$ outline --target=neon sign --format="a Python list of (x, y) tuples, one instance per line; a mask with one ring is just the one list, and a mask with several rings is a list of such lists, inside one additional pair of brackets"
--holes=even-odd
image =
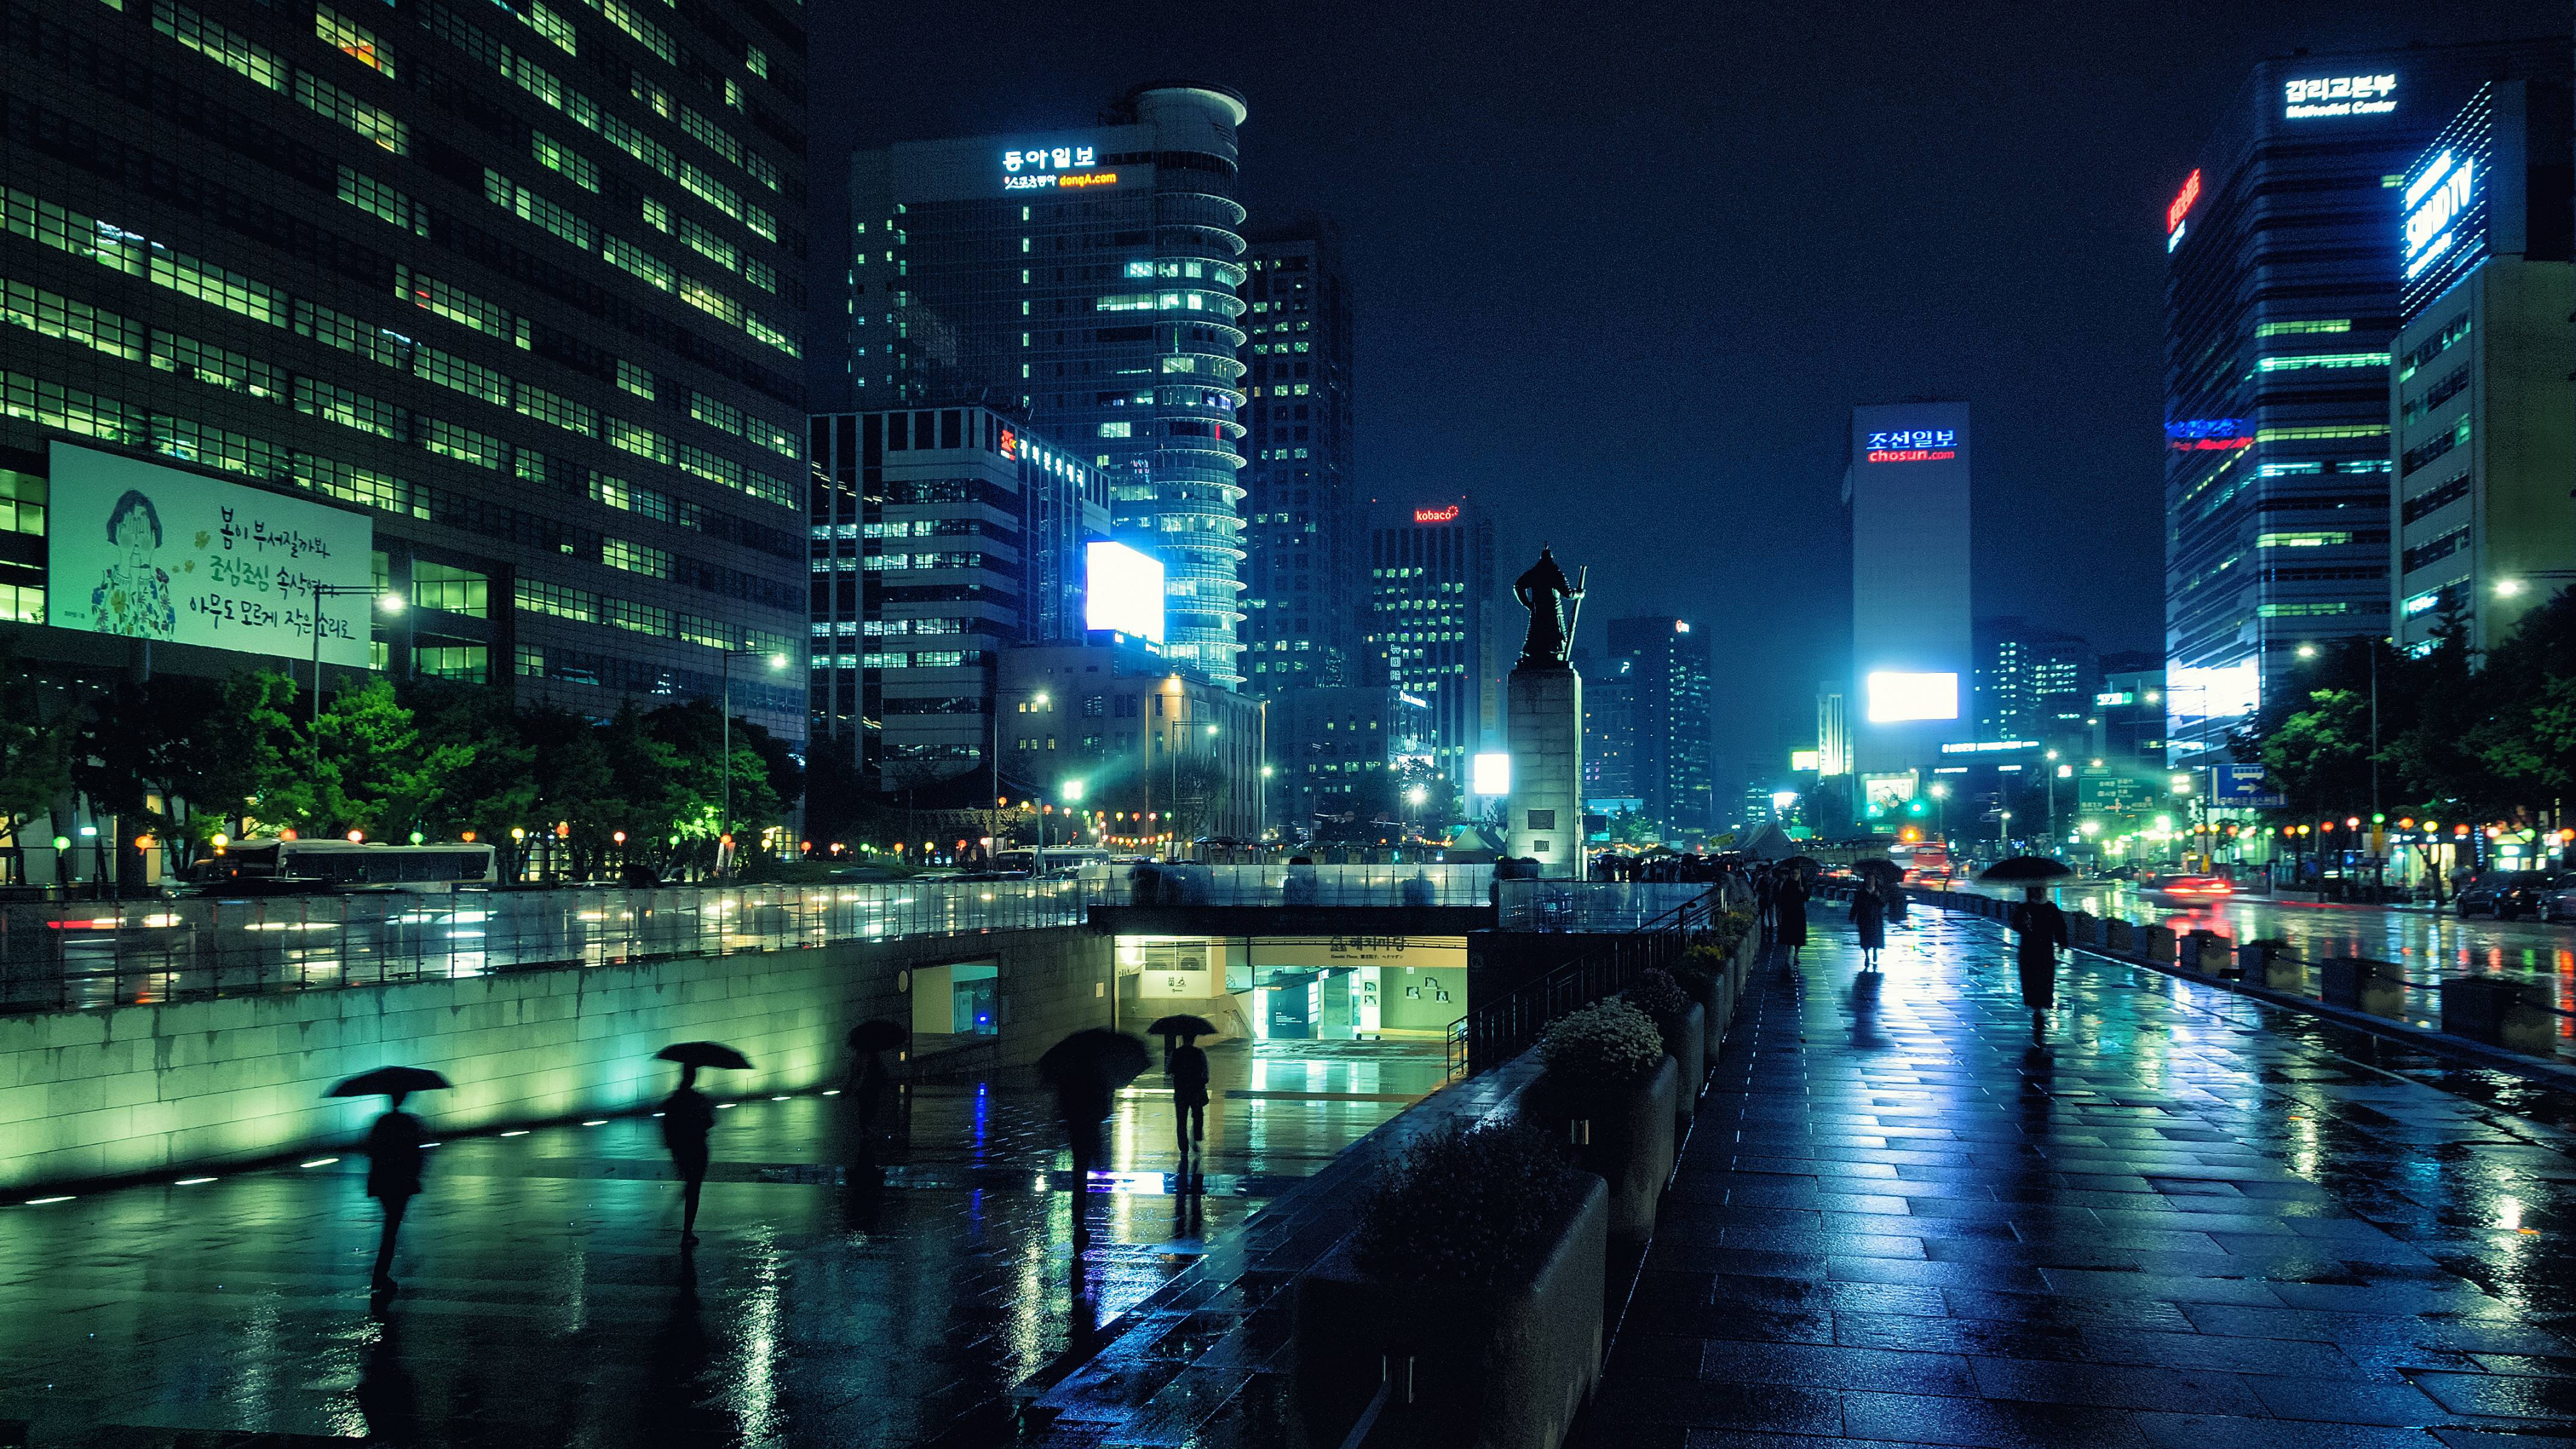
[(2308, 119), (2391, 114), (2397, 106), (2392, 94), (2398, 78), (2393, 73), (2296, 79), (2285, 82), (2285, 119)]
[(2167, 223), (2169, 234), (2178, 231), (2183, 221), (2200, 194), (2202, 185), (2202, 172), (2196, 168), (2190, 175), (2177, 196), (2169, 205)]
[(1444, 523), (1456, 520), (1461, 515), (1461, 506), (1453, 504), (1443, 509), (1416, 508), (1413, 513), (1413, 522), (1418, 523)]
[(1006, 427), (999, 432), (999, 452), (1002, 457), (1015, 460), (1018, 456), (1018, 445), (1015, 431)]
[(2406, 189), (2404, 227), (2405, 262), (2404, 279), (2411, 282), (2430, 264), (2452, 249), (2457, 239), (2454, 223), (2469, 211), (2475, 193), (2476, 166), (2472, 158), (2456, 158), (2448, 148)]
[(1119, 181), (1119, 174), (1113, 171), (1061, 174), (1051, 173), (1004, 176), (1003, 183), (1005, 189), (1016, 190), (1051, 189), (1075, 189), (1113, 185)]
[(1096, 164), (1096, 146), (1066, 147), (1042, 147), (1004, 151), (1003, 168), (1008, 173), (1019, 173), (1025, 169), (1031, 171), (1061, 171), (1073, 168), (1090, 168)]
[(1895, 449), (1873, 448), (1865, 456), (1866, 461), (1872, 464), (1954, 460), (1957, 456), (1955, 448), (1921, 448)]
[(2174, 451), (2211, 451), (2240, 449), (2250, 446), (2253, 440), (2251, 436), (2241, 434), (2242, 421), (2234, 418), (2221, 418), (2166, 423), (2170, 449)]

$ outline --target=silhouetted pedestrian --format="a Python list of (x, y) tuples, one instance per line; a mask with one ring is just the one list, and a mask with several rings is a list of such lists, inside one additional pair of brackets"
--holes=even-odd
[(1790, 950), (1789, 967), (1796, 968), (1808, 935), (1807, 892), (1800, 873), (1792, 869), (1784, 872), (1776, 888), (1773, 903), (1775, 922), (1775, 940)]
[(1102, 1128), (1112, 1109), (1114, 1093), (1105, 1076), (1096, 1071), (1083, 1070), (1062, 1074), (1056, 1083), (1060, 1121), (1066, 1133), (1077, 1195), (1086, 1191), (1089, 1174), (1099, 1165)]
[(1175, 1038), (1177, 1044), (1167, 1051), (1167, 1074), (1172, 1084), (1176, 1134), (1180, 1153), (1186, 1158), (1192, 1153), (1194, 1143), (1203, 1141), (1210, 1072), (1207, 1054), (1187, 1038)]
[(1873, 971), (1878, 969), (1878, 956), (1885, 943), (1885, 921), (1884, 900), (1876, 881), (1864, 878), (1853, 897), (1851, 919), (1863, 957), (1864, 970)]
[(376, 1256), (371, 1283), (373, 1293), (391, 1295), (398, 1286), (391, 1272), (398, 1232), (410, 1200), (419, 1193), (423, 1176), (425, 1131), (417, 1118), (401, 1110), (407, 1092), (389, 1092), (390, 1108), (374, 1122), (364, 1145), (370, 1162), (364, 1191), (379, 1201), (383, 1216), (379, 1249)]
[(2063, 912), (2050, 900), (2046, 886), (2030, 886), (2024, 902), (2014, 908), (2011, 923), (2018, 933), (2017, 962), (2022, 996), (2031, 1013), (2034, 1039), (2042, 1032), (2044, 1014), (2054, 1007), (2054, 978), (2058, 949), (2070, 944), (2070, 935)]
[(715, 1104), (694, 1087), (697, 1067), (683, 1064), (678, 1088), (662, 1104), (662, 1137), (683, 1182), (683, 1220), (681, 1240), (683, 1247), (694, 1246), (699, 1240), (693, 1229), (710, 1158), (709, 1140), (714, 1121)]

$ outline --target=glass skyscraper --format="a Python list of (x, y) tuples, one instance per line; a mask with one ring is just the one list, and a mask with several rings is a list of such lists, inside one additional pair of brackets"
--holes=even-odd
[(1246, 689), (1270, 697), (1292, 687), (1358, 684), (1364, 511), (1356, 498), (1351, 387), (1352, 306), (1336, 228), (1311, 218), (1255, 235), (1250, 245), (1246, 319), (1249, 408), (1247, 447), (1248, 528), (1243, 671)]
[(1474, 514), (1464, 499), (1442, 503), (1385, 507), (1370, 536), (1368, 612), (1362, 644), (1397, 693), (1396, 743), (1390, 754), (1396, 764), (1428, 764), (1467, 789), (1473, 755), (1501, 736), (1499, 709), (1502, 680), (1486, 615), (1494, 587), (1495, 545), (1492, 521)]
[(1218, 86), (1158, 85), (1130, 91), (1095, 126), (899, 144), (854, 155), (846, 408), (859, 412), (984, 400), (1026, 414), (1036, 434), (1054, 440), (1109, 475), (1119, 536), (1155, 550), (1166, 564), (1166, 656), (1174, 666), (1229, 689), (1239, 683), (1242, 461), (1244, 209), (1232, 199), (1243, 98)]
[[(790, 653), (806, 630), (799, 328), (805, 32), (801, 10), (750, 0), (695, 0), (687, 7), (290, 0), (260, 4), (80, 3), (7, 7), (0, 48), (10, 102), (0, 134), (6, 236), (0, 236), (0, 630), (32, 661), (121, 665), (123, 641), (46, 625), (43, 587), (51, 445), (69, 442), (333, 506), (372, 524), (375, 582), (412, 606), (375, 624), (375, 668), (512, 685), (520, 697), (604, 717), (626, 696), (717, 695), (725, 650)], [(786, 739), (806, 733), (803, 677), (735, 669), (733, 707)], [(177, 644), (152, 654), (154, 669), (217, 674), (263, 660)]]
[(2563, 73), (2569, 64), (2564, 38), (2275, 59), (2259, 65), (2167, 209), (2166, 686), (2171, 764), (2218, 749), (2270, 699), (2296, 687), (2297, 645), (2334, 636), (2386, 637), (2390, 630), (2390, 355), (2400, 322), (2400, 183), (2424, 147), (2484, 81)]

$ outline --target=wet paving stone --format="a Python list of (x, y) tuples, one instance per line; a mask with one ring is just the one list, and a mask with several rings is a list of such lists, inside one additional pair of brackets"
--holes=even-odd
[(2362, 1039), (2190, 982), (2079, 954), (2061, 970), (2058, 1005), (2035, 1041), (2002, 932), (1987, 921), (1919, 912), (1893, 939), (1874, 1005), (1848, 990), (1858, 962), (1827, 913), (1798, 973), (1766, 963), (1717, 1064), (1596, 1397), (1575, 1437), (1582, 1449), (1674, 1444), (1714, 1449), (1906, 1444), (2165, 1449), (2532, 1449), (2576, 1442), (2576, 1152), (2569, 1103), (2441, 1062), (2398, 1064)]

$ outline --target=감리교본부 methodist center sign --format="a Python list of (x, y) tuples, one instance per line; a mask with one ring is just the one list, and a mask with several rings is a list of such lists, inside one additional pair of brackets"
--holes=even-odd
[(326, 663), (363, 669), (371, 664), (372, 523), (362, 514), (59, 442), (50, 448), (47, 622), (57, 627), (298, 659), (310, 658), (314, 649), (315, 583), (359, 591), (321, 602), (321, 656)]

